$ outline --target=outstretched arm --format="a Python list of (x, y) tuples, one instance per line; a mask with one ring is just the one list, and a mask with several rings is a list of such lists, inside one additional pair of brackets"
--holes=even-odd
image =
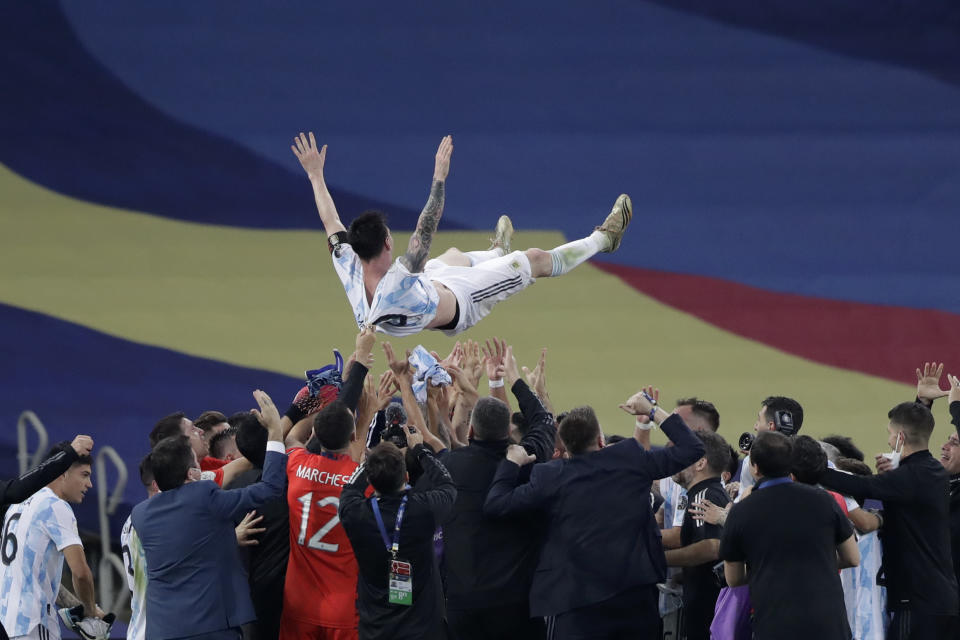
[(445, 181), (449, 171), (450, 158), (453, 150), (452, 137), (448, 135), (443, 138), (439, 146), (435, 160), (435, 169), (429, 198), (422, 211), (415, 230), (410, 240), (406, 254), (400, 258), (402, 264), (412, 273), (417, 273), (422, 271), (428, 258), (431, 244), (443, 211), (445, 192)]
[(325, 157), (327, 149), (326, 145), (318, 149), (313, 132), (309, 132), (309, 137), (301, 132), (294, 140), (295, 144), (290, 147), (305, 171), (312, 185), (317, 208), (328, 237), (340, 232), (344, 232), (345, 228), (340, 220), (334, 203), (325, 183), (324, 174)]

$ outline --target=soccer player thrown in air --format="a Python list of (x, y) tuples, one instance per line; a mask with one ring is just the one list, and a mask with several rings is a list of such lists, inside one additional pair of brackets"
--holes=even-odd
[(342, 224), (325, 182), (324, 169), (327, 146), (318, 148), (312, 131), (308, 136), (301, 132), (291, 147), (311, 181), (317, 208), (324, 226), (335, 269), (342, 282), (358, 326), (374, 325), (391, 336), (413, 335), (427, 328), (455, 335), (473, 326), (489, 313), (497, 303), (526, 288), (538, 278), (563, 275), (599, 252), (612, 252), (617, 249), (632, 216), (632, 203), (625, 193), (617, 198), (609, 215), (590, 235), (547, 251), (533, 248), (522, 251), (511, 251), (512, 221), (506, 216), (501, 216), (496, 226), (493, 244), (488, 250), (465, 252), (452, 248), (436, 259), (429, 259), (430, 248), (443, 212), (446, 182), (453, 148), (451, 136), (444, 136), (437, 151), (431, 190), (405, 254), (393, 261), (393, 239), (384, 214), (376, 211), (365, 211), (350, 224), (349, 230)]

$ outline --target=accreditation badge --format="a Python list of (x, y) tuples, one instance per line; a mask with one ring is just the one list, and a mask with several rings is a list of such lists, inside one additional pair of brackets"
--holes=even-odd
[(409, 562), (398, 560), (390, 560), (389, 582), (389, 595), (388, 600), (390, 604), (395, 604), (409, 606), (413, 604), (412, 566)]

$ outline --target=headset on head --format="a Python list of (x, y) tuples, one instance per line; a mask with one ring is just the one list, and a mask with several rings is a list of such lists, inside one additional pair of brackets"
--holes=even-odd
[(795, 434), (797, 430), (797, 428), (794, 422), (792, 411), (784, 410), (777, 411), (774, 411), (773, 420), (776, 430), (786, 436), (791, 436)]

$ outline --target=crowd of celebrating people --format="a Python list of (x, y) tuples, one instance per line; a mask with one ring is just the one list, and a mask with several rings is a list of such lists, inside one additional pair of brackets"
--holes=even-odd
[[(732, 442), (720, 434), (720, 412), (712, 402), (688, 396), (665, 408), (656, 387), (643, 387), (619, 406), (636, 420), (633, 437), (605, 436), (592, 406), (555, 408), (547, 387), (545, 348), (534, 369), (520, 368), (506, 341), (457, 342), (445, 358), (420, 346), (398, 357), (389, 342), (381, 342), (387, 367), (377, 378), (372, 372), (377, 330), (397, 337), (434, 329), (453, 336), (477, 324), (496, 304), (544, 277), (562, 276), (598, 253), (617, 250), (633, 214), (629, 196), (620, 195), (602, 224), (585, 237), (549, 250), (511, 250), (512, 222), (502, 215), (489, 250), (428, 255), (443, 209), (453, 143), (446, 135), (437, 149), (430, 194), (404, 255), (393, 260), (393, 238), (382, 213), (366, 211), (345, 228), (325, 184), (326, 147), (301, 132), (292, 148), (310, 180), (334, 265), (360, 329), (350, 358), (312, 371), (282, 416), (266, 392), (253, 392), (260, 409), (230, 415), (208, 410), (192, 420), (180, 411), (161, 418), (145, 437), (151, 448), (138, 467), (147, 495), (124, 524), (121, 543), (131, 597), (130, 639), (272, 640), (493, 639), (879, 640), (935, 640), (960, 638), (958, 580), (960, 566), (960, 381), (934, 362), (917, 369), (917, 396), (888, 410), (888, 453), (876, 456), (874, 474), (857, 445), (843, 434), (816, 440), (802, 433), (804, 408), (791, 396), (767, 396), (759, 404), (754, 430)], [(0, 484), (0, 502), (6, 510), (0, 541), (0, 637), (59, 639), (59, 618), (86, 638), (108, 638), (112, 616), (100, 610), (72, 510), (90, 487), (91, 439), (83, 435), (55, 447), (46, 461), (23, 477)], [(928, 449), (934, 429), (933, 402), (947, 395), (954, 427), (937, 460)], [(75, 594), (61, 585), (63, 559), (70, 566)], [(651, 446), (651, 430), (661, 429), (669, 445)]]
[[(890, 452), (876, 457), (874, 474), (851, 438), (835, 435), (819, 441), (801, 433), (804, 409), (791, 397), (767, 396), (759, 405), (754, 434), (741, 435), (735, 448), (720, 433), (720, 414), (715, 404), (692, 396), (664, 408), (658, 388), (644, 387), (619, 406), (635, 418), (634, 437), (605, 436), (591, 406), (574, 407), (557, 414), (546, 382), (546, 349), (533, 369), (518, 368), (511, 346), (500, 340), (458, 343), (446, 358), (419, 348), (399, 356), (383, 341), (386, 371), (373, 375), (376, 332), (370, 327), (359, 332), (351, 358), (312, 372), (282, 416), (267, 393), (253, 392), (260, 409), (231, 415), (209, 410), (192, 421), (181, 412), (161, 418), (143, 440), (151, 446), (138, 469), (148, 497), (135, 507), (123, 530), (122, 549), (132, 596), (128, 638), (335, 638), (715, 638), (924, 639), (957, 637), (960, 544), (960, 439), (952, 430), (935, 459), (928, 446), (934, 429), (933, 400), (947, 395), (953, 423), (960, 431), (960, 381), (932, 363), (917, 370), (917, 396), (888, 410)], [(90, 437), (59, 444), (38, 468), (1, 486), (3, 505), (0, 622), (11, 638), (59, 638), (59, 617), (91, 638), (108, 635), (71, 508), (90, 487)], [(74, 595), (60, 585), (63, 560), (70, 566)], [(659, 427), (670, 444), (652, 447), (650, 433)]]

